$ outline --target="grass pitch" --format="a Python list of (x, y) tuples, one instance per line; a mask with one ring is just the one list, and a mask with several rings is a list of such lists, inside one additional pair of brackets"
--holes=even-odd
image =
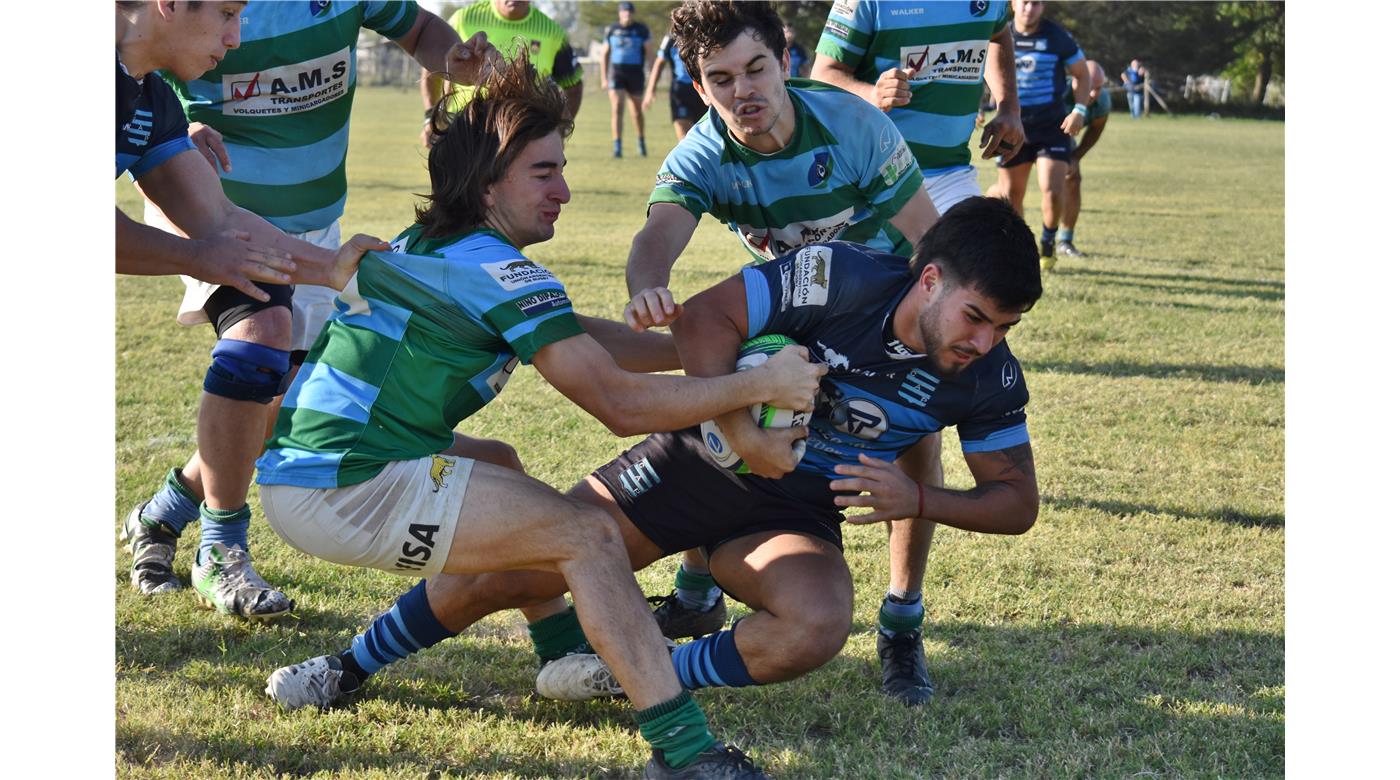
[[(1043, 500), (1039, 523), (1024, 537), (998, 538), (940, 529), (925, 585), (929, 665), (939, 693), (932, 705), (912, 711), (880, 697), (873, 629), (888, 570), (883, 528), (847, 526), (847, 555), (857, 584), (855, 627), (843, 652), (824, 669), (786, 685), (698, 693), (716, 733), (739, 743), (777, 778), (1281, 777), (1284, 747), (1284, 403), (1283, 124), (1163, 117), (1134, 122), (1116, 113), (1085, 165), (1085, 207), (1075, 240), (1090, 258), (1060, 261), (1043, 298), (1010, 337), (1031, 388), (1030, 423)], [(119, 776), (140, 778), (353, 777), (573, 778), (635, 776), (647, 754), (627, 705), (555, 703), (531, 696), (535, 662), (519, 614), (502, 614), (375, 677), (356, 704), (328, 713), (283, 713), (261, 694), (265, 675), (278, 666), (338, 649), (412, 581), (323, 563), (282, 545), (267, 527), (255, 499), (252, 544), (260, 572), (298, 600), (296, 617), (259, 626), (199, 611), (189, 591), (150, 600), (129, 590), (126, 554), (114, 546), (112, 584), (116, 607), (116, 765)], [(120, 277), (117, 283), (117, 519), (154, 489), (167, 468), (182, 463), (194, 448), (193, 419), (213, 333), (173, 323), (181, 289), (178, 279)], [(567, 148), (572, 196), (552, 241), (529, 252), (561, 276), (581, 312), (617, 317), (625, 300), (623, 265), (657, 167), (673, 140), (662, 100), (648, 116), (652, 157), (638, 159), (629, 126), (622, 161), (611, 160), (606, 97), (592, 90)], [(413, 195), (427, 189), (415, 92), (364, 88), (357, 95), (349, 164), (351, 192), (343, 229), (391, 238), (412, 220)], [(562, 490), (627, 446), (523, 368), (501, 399), (463, 425), (464, 432), (512, 441), (533, 474)], [(743, 257), (731, 235), (708, 217), (674, 273), (673, 290), (688, 296), (734, 272)], [(668, 560), (638, 575), (648, 594), (668, 591), (674, 565)], [(971, 485), (952, 433), (944, 450), (950, 485)], [(119, 181), (116, 201), (130, 215), (141, 213), (133, 187)], [(198, 530), (189, 531), (176, 562), (187, 574)], [(1027, 196), (1027, 222), (1039, 224), (1038, 195)], [(984, 187), (995, 171), (979, 162)]]

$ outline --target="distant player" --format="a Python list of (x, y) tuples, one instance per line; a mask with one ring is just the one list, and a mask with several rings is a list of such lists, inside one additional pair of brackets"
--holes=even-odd
[(806, 78), (810, 76), (812, 68), (812, 60), (806, 49), (797, 41), (796, 30), (790, 23), (784, 22), (783, 29), (789, 63), (788, 68), (788, 76)]
[[(782, 476), (739, 475), (716, 465), (696, 428), (652, 435), (574, 486), (569, 496), (611, 515), (634, 568), (695, 545), (706, 548), (715, 578), (754, 611), (732, 627), (679, 646), (670, 659), (685, 688), (756, 686), (795, 679), (826, 664), (844, 645), (851, 628), (854, 585), (842, 551), (842, 522), (864, 523), (910, 516), (977, 533), (1021, 534), (1036, 522), (1039, 496), (1026, 422), (1027, 384), (1004, 338), (1042, 293), (1034, 238), (1022, 220), (1002, 201), (975, 197), (955, 206), (920, 242), (912, 260), (844, 242), (811, 244), (764, 265), (751, 267), (690, 299), (674, 327), (680, 355), (691, 375), (717, 375), (732, 371), (740, 340), (766, 333), (787, 334), (816, 353), (832, 355), (805, 454), (798, 462), (784, 432), (757, 429), (745, 409), (720, 418), (725, 435), (746, 462), (775, 464)], [(518, 571), (471, 578), (438, 576), (429, 582), (428, 591), (452, 589), (439, 618), (458, 632), (491, 612), (544, 600), (567, 587), (557, 576)], [(933, 430), (955, 424), (976, 487), (962, 492), (914, 482), (890, 462)], [(574, 675), (585, 689), (602, 671), (586, 657), (571, 654), (545, 667), (560, 677)], [(374, 626), (337, 657), (355, 657), (374, 643)], [(871, 507), (875, 512), (843, 518), (844, 507)]]
[(668, 65), (672, 72), (670, 88), (670, 107), (673, 124), (678, 142), (686, 135), (707, 109), (694, 85), (694, 81), (682, 60), (672, 37), (668, 34), (662, 40), (649, 75), (643, 106), (644, 110), (649, 108), (655, 97), (655, 92), (663, 67)]
[[(551, 272), (523, 255), (523, 248), (550, 239), (570, 192), (564, 177), (564, 140), (572, 128), (561, 92), (534, 71), (523, 51), (510, 65), (487, 75), (477, 95), (458, 114), (440, 113), (428, 162), (432, 193), (413, 224), (393, 242), (394, 252), (368, 255), (290, 389), (266, 453), (258, 460), (258, 480), (268, 521), (283, 540), (306, 553), (337, 563), (409, 576), (464, 575), (519, 569), (553, 572), (567, 581), (587, 634), (637, 708), (642, 735), (655, 749), (646, 777), (763, 777), (741, 753), (716, 742), (699, 707), (678, 684), (662, 640), (627, 566), (623, 545), (605, 514), (520, 473), (452, 453), (455, 426), (497, 397), (520, 362), (532, 364), (546, 381), (620, 435), (685, 427), (738, 406), (766, 400), (780, 406), (809, 409), (824, 367), (807, 362), (805, 349), (790, 347), (753, 372), (706, 378), (630, 373), (583, 328), (562, 285)], [(452, 600), (452, 577), (440, 592), (421, 582), (374, 622), (349, 656), (316, 658), (271, 674), (266, 692), (288, 707), (329, 703), (381, 666), (457, 633), (456, 620), (442, 621)], [(613, 327), (607, 340), (624, 363), (639, 359), (636, 334)]]
[[(1032, 163), (1037, 163), (1041, 192), (1042, 229), (1039, 237), (1043, 271), (1053, 269), (1055, 261), (1055, 237), (1064, 206), (1065, 180), (1070, 158), (1071, 139), (1083, 126), (1088, 111), (1089, 79), (1084, 55), (1071, 35), (1057, 24), (1042, 18), (1045, 4), (1037, 0), (1013, 0), (1014, 18), (1013, 31), (1017, 68), (1017, 88), (1026, 141), (1018, 153), (1001, 155), (998, 162), (998, 180), (994, 191), (1009, 200), (1019, 213), (1023, 213), (1023, 202)], [(1065, 110), (1066, 73), (1073, 85), (1070, 111)]]
[(1073, 244), (1076, 225), (1082, 202), (1082, 185), (1081, 160), (1097, 142), (1105, 128), (1111, 112), (1111, 100), (1109, 92), (1104, 87), (1106, 79), (1104, 70), (1097, 61), (1087, 60), (1091, 88), (1083, 138), (1073, 145), (1066, 181), (1064, 214), (1057, 235), (1056, 254), (1076, 258), (1086, 256)]
[[(963, 200), (981, 194), (969, 147), (985, 79), (994, 98), (1005, 108), (981, 133), (984, 160), (1000, 151), (1013, 154), (1023, 138), (1016, 93), (1009, 6), (1006, 2), (930, 3), (914, 6), (907, 3), (848, 0), (833, 3), (818, 47), (813, 77), (850, 91), (888, 114), (909, 146), (921, 171), (923, 186), (940, 214)], [(911, 706), (928, 702), (934, 688), (925, 671), (921, 629), (924, 613), (922, 589), (934, 525), (926, 522), (902, 521), (890, 525), (890, 583), (878, 617), (884, 692)], [(922, 479), (936, 485), (943, 484), (939, 450), (931, 445)]]
[(630, 104), (632, 117), (637, 134), (637, 148), (640, 156), (646, 157), (645, 126), (642, 101), (645, 79), (644, 68), (648, 61), (647, 48), (651, 35), (647, 25), (633, 20), (635, 7), (631, 1), (618, 3), (618, 22), (609, 26), (604, 32), (602, 88), (608, 91), (612, 110), (613, 158), (622, 156), (621, 140), (624, 98)]
[[(564, 30), (555, 22), (536, 8), (527, 0), (479, 0), (473, 4), (457, 9), (446, 21), (464, 41), (481, 32), (485, 32), (487, 41), (509, 59), (522, 47), (528, 48), (531, 60), (540, 75), (554, 81), (565, 93), (571, 118), (576, 117), (583, 97), (583, 70)], [(445, 81), (441, 72), (423, 69), (420, 81), (425, 116), (423, 138), (425, 146), (430, 142), (429, 129), (433, 108), (447, 86), (462, 102), (454, 102), (453, 107), (457, 109), (474, 88)]]

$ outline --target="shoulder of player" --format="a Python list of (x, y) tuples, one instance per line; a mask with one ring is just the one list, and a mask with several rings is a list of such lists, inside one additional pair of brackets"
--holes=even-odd
[(869, 121), (876, 116), (887, 116), (883, 112), (860, 97), (843, 89), (827, 83), (804, 78), (789, 78), (788, 89), (794, 100), (800, 100), (805, 108), (824, 125), (837, 122), (847, 123)]
[(981, 358), (974, 362), (965, 373), (966, 377), (975, 387), (977, 398), (991, 398), (1010, 392), (1026, 393), (1025, 384), (1020, 363), (1012, 351), (1007, 340), (1003, 341)]

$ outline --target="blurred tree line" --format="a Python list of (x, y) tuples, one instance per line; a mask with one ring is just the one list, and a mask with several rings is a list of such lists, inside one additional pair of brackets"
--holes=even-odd
[[(1045, 16), (1061, 24), (1073, 34), (1089, 57), (1102, 63), (1113, 82), (1133, 58), (1143, 61), (1156, 79), (1169, 85), (1180, 85), (1186, 75), (1220, 74), (1234, 81), (1234, 94), (1247, 96), (1252, 104), (1261, 104), (1270, 81), (1284, 78), (1284, 3), (1253, 0), (1179, 2), (1110, 0), (1095, 2), (1051, 2)], [(601, 39), (603, 30), (617, 19), (617, 3), (610, 0), (545, 0), (539, 6), (572, 32), (573, 43), (585, 51), (589, 41)], [(814, 52), (831, 3), (818, 0), (790, 0), (775, 3), (781, 16), (795, 26), (800, 44)], [(669, 12), (681, 3), (676, 0), (637, 0), (634, 17), (648, 26), (653, 34), (652, 51), (669, 29)], [(446, 18), (459, 4), (445, 4), (443, 14)]]

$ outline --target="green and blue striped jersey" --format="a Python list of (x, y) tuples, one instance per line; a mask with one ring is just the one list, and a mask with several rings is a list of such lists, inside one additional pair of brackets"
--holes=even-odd
[(802, 79), (789, 79), (787, 89), (795, 114), (794, 134), (786, 147), (772, 154), (761, 154), (732, 139), (719, 113), (710, 110), (669, 154), (658, 173), (649, 204), (673, 203), (684, 207), (698, 219), (707, 212), (728, 225), (757, 261), (768, 261), (802, 245), (839, 239), (864, 244), (880, 251), (911, 255), (912, 248), (898, 229), (888, 222), (922, 186), (910, 151), (889, 117), (860, 98), (828, 85)]
[(837, 0), (832, 6), (816, 52), (852, 68), (857, 79), (874, 84), (882, 73), (894, 67), (913, 69), (910, 104), (890, 109), (889, 115), (904, 136), (925, 177), (950, 169), (969, 167), (971, 156), (968, 145), (983, 92), (983, 76), (989, 54), (989, 43), (1011, 20), (1010, 4), (1004, 1), (915, 3), (872, 0)]
[(417, 224), (393, 241), (394, 252), (367, 253), (356, 275), (335, 302), (338, 310), (316, 341), (283, 402), (272, 438), (258, 464), (258, 483), (326, 488), (360, 483), (376, 475), (388, 462), (418, 459), (447, 449), (453, 442), (453, 427), (499, 395), (514, 368), (550, 343), (583, 333), (563, 286), (550, 271), (528, 259), (499, 234), (485, 229), (445, 238), (426, 238)]
[(345, 169), (351, 109), (356, 82), (356, 44), (362, 26), (390, 38), (400, 38), (412, 28), (419, 9), (415, 2), (278, 2), (254, 0), (244, 8), (240, 48), (230, 50), (218, 67), (187, 83), (163, 74), (178, 94), (190, 121), (207, 124), (222, 133), (233, 171), (221, 174), (225, 193), (232, 202), (261, 216), (284, 231), (297, 233), (326, 228), (343, 214), (347, 188)]

